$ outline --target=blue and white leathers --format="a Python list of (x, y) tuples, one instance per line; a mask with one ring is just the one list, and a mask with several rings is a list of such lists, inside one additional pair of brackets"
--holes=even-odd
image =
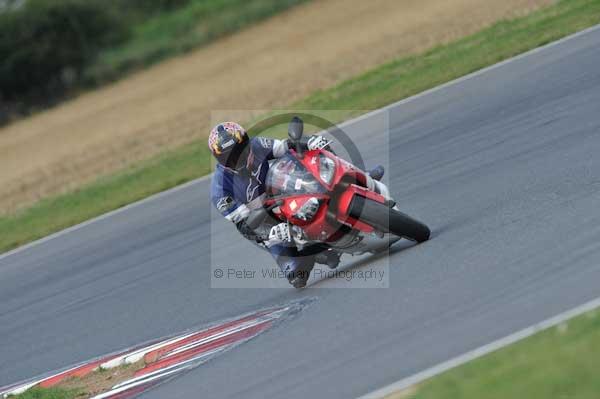
[(262, 205), (261, 198), (265, 191), (265, 181), (269, 166), (269, 160), (283, 156), (287, 150), (287, 146), (284, 141), (260, 137), (250, 139), (250, 153), (248, 157), (248, 170), (243, 173), (235, 173), (218, 164), (214, 173), (211, 186), (211, 202), (224, 217), (235, 223), (245, 219), (248, 212), (248, 208), (252, 209)]
[[(243, 173), (235, 173), (218, 164), (214, 173), (211, 184), (211, 201), (218, 211), (227, 219), (236, 224), (246, 219), (251, 209), (262, 206), (266, 187), (265, 182), (269, 166), (269, 160), (281, 157), (287, 152), (287, 146), (285, 141), (261, 137), (255, 137), (250, 140), (250, 152), (248, 158), (248, 170)], [(312, 269), (315, 257), (302, 254), (294, 247), (279, 245), (269, 247), (269, 252), (273, 255), (282, 271), (287, 274), (300, 270)]]

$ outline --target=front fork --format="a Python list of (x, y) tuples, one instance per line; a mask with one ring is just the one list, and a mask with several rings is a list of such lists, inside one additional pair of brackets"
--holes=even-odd
[(383, 183), (372, 178), (368, 174), (364, 174), (366, 175), (367, 186), (370, 190), (374, 191), (384, 197), (389, 208), (393, 208), (396, 204), (391, 195), (388, 186)]

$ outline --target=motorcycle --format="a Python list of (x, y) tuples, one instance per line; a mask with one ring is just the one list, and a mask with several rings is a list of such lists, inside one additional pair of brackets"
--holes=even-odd
[(350, 163), (328, 150), (329, 146), (320, 149), (308, 150), (301, 140), (303, 136), (303, 121), (296, 117), (289, 124), (288, 133), (291, 148), (286, 155), (273, 161), (266, 178), (266, 196), (264, 207), (250, 215), (248, 223), (251, 228), (256, 228), (268, 218), (272, 220), (271, 224), (287, 222), (290, 228), (292, 244), (300, 249), (310, 245), (319, 245), (328, 250), (355, 255), (367, 253), (376, 253), (387, 249), (402, 238), (420, 243), (430, 239), (430, 229), (424, 224), (399, 211), (395, 202), (370, 188), (367, 174)]

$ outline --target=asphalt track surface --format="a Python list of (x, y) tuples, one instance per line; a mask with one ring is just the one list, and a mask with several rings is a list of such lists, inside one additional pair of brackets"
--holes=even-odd
[[(595, 30), (388, 109), (391, 129), (389, 180), (391, 188), (402, 209), (428, 223), (434, 232), (431, 241), (415, 247), (401, 246), (390, 255), (390, 289), (340, 289), (353, 284), (333, 279), (312, 282), (312, 288), (298, 292), (290, 288), (266, 289), (210, 289), (210, 262), (269, 263), (269, 257), (240, 240), (231, 227), (210, 213), (206, 179), (0, 259), (0, 381), (1, 385), (205, 323), (268, 306), (302, 298), (316, 299), (303, 312), (264, 334), (174, 381), (147, 393), (146, 398), (234, 397), (255, 398), (356, 397), (600, 296), (600, 30)], [(355, 124), (352, 134), (368, 164), (374, 163), (387, 148), (381, 132), (357, 133), (369, 125), (369, 117)], [(368, 261), (345, 266), (358, 270), (371, 267)]]

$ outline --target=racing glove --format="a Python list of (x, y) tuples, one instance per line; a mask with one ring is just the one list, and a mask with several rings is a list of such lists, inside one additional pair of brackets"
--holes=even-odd
[(265, 242), (265, 245), (268, 247), (291, 241), (291, 235), (289, 225), (286, 223), (279, 223), (271, 228), (268, 241)]
[(322, 136), (318, 135), (313, 135), (308, 139), (307, 146), (308, 150), (309, 150), (324, 149), (322, 148), (328, 149), (330, 142)]

